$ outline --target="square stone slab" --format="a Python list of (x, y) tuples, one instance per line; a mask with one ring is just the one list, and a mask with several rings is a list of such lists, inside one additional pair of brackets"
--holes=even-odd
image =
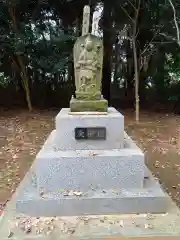
[[(101, 150), (116, 149), (120, 149), (124, 147), (124, 116), (115, 109), (113, 108), (108, 108), (108, 113), (104, 114), (96, 115), (98, 114), (91, 115), (84, 113), (84, 115), (80, 114), (70, 115), (70, 108), (63, 108), (59, 113), (56, 118), (56, 135), (54, 140), (54, 144), (58, 150)], [(106, 128), (106, 140), (79, 140), (75, 139), (75, 128)]]

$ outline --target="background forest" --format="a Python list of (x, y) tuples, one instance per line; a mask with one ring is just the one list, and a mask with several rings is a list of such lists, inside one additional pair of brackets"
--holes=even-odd
[(180, 37), (179, 29), (180, 17), (180, 4), (178, 0), (107, 0), (100, 1), (95, 0), (25, 0), (0, 0), (0, 107), (10, 107), (15, 106), (22, 107), (27, 106), (30, 110), (34, 107), (48, 108), (53, 107), (66, 107), (75, 89), (74, 84), (74, 74), (72, 57), (74, 41), (81, 35), (82, 15), (84, 5), (91, 4), (91, 23), (94, 10), (100, 12), (99, 30), (104, 42), (104, 59), (102, 92), (105, 98), (115, 107), (133, 107), (140, 101), (140, 107), (159, 109), (167, 109), (176, 112), (180, 112)]

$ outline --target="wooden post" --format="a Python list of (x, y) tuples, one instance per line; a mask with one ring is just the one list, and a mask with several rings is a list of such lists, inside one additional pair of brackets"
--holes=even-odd
[(90, 19), (90, 6), (88, 5), (87, 4), (84, 8), (83, 15), (83, 19), (82, 32), (82, 36), (87, 35), (89, 33)]
[(95, 11), (93, 15), (92, 31), (92, 34), (98, 36), (98, 31), (99, 17), (97, 12)]

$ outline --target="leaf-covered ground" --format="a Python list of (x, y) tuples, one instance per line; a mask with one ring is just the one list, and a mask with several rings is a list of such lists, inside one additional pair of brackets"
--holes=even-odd
[[(24, 110), (13, 110), (0, 112), (0, 213), (5, 204), (17, 187), (20, 181), (28, 170), (36, 154), (50, 132), (54, 127), (54, 118), (58, 112), (54, 111), (39, 111), (31, 113)], [(137, 126), (134, 120), (134, 115), (132, 111), (124, 111), (126, 129), (128, 133), (138, 144), (146, 154), (146, 163), (152, 171), (160, 180), (166, 190), (178, 204), (180, 207), (180, 116), (161, 114), (146, 112), (141, 113), (140, 123)]]

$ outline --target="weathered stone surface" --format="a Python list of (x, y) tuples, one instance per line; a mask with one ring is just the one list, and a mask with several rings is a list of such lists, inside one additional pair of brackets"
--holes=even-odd
[(108, 101), (104, 99), (96, 100), (89, 100), (83, 101), (85, 100), (80, 100), (73, 98), (72, 98), (70, 102), (70, 108), (71, 112), (81, 112), (92, 111), (96, 112), (94, 111), (101, 112), (107, 112), (108, 106)]
[(76, 99), (81, 100), (100, 100), (101, 98), (101, 87), (102, 71), (103, 51), (103, 47), (102, 40), (95, 36), (90, 34), (89, 34), (85, 36), (81, 36), (76, 42), (74, 46), (74, 60), (75, 72), (76, 94)]

